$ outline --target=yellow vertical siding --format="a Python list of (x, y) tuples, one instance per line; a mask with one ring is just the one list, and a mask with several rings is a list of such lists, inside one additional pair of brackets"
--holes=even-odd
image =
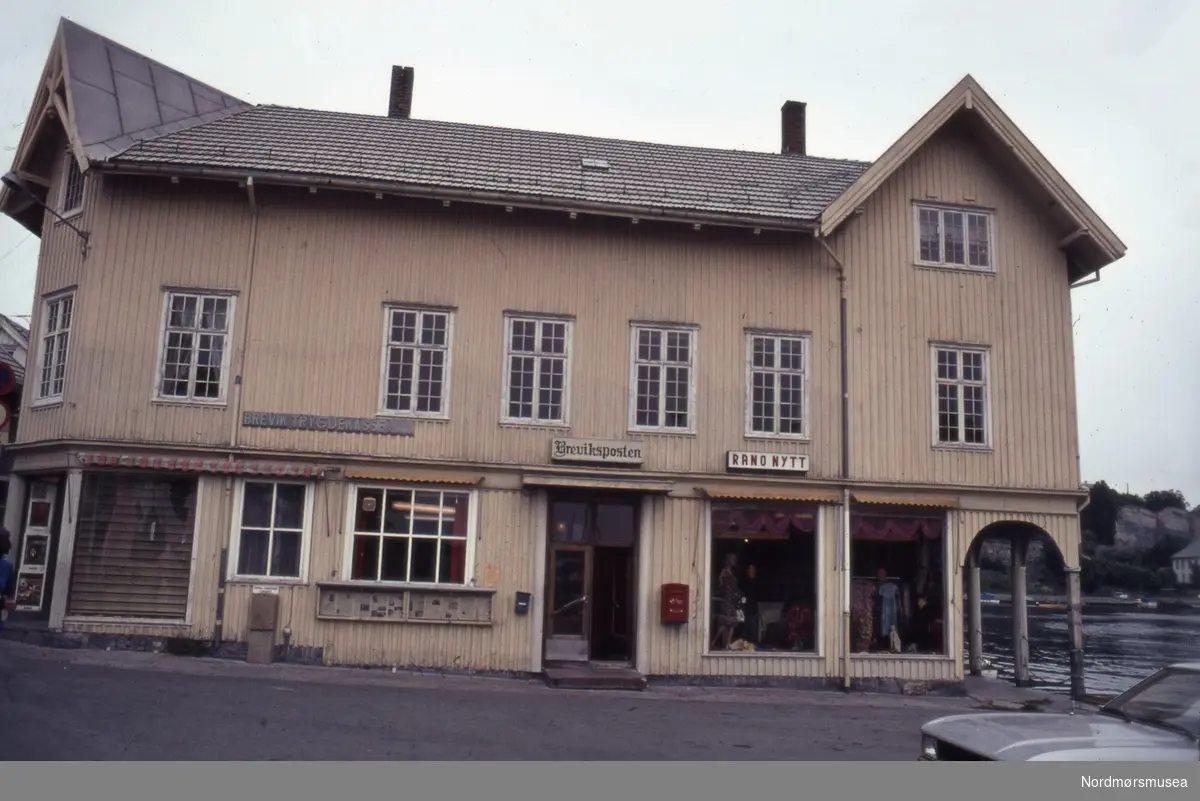
[[(660, 497), (652, 501), (652, 560), (649, 566), (651, 599), (654, 614), (650, 617), (648, 673), (653, 675), (720, 676), (751, 676), (777, 678), (816, 677), (827, 675), (832, 660), (836, 663), (837, 624), (831, 622), (831, 615), (839, 620), (836, 563), (836, 521), (832, 506), (821, 510), (819, 535), (823, 551), (822, 608), (817, 615), (823, 654), (767, 654), (705, 655), (707, 637), (711, 634), (707, 619), (709, 584), (709, 502), (704, 500)], [(661, 624), (657, 618), (657, 593), (662, 583), (681, 582), (689, 585), (692, 599), (689, 621), (682, 626)]]
[[(860, 479), (1074, 490), (1079, 486), (1069, 292), (1064, 257), (1056, 248), (1057, 237), (1037, 211), (981, 154), (975, 142), (948, 131), (935, 137), (873, 195), (837, 242), (849, 274), (852, 475)], [(991, 349), (992, 452), (980, 453), (933, 450), (930, 345), (933, 339), (986, 345)], [(969, 203), (995, 208), (995, 275), (914, 267), (913, 201)]]
[[(488, 627), (424, 624), (359, 623), (316, 619), (318, 592), (315, 581), (335, 578), (342, 568), (346, 490), (349, 484), (328, 484), (318, 491), (315, 508), (309, 582), (308, 586), (280, 586), (279, 635), (276, 641), (282, 643), (282, 629), (292, 628), (292, 646), (323, 648), (326, 664), (414, 667), (516, 672), (528, 671), (533, 617), (515, 615), (513, 601), (515, 591), (542, 591), (533, 587), (533, 503), (530, 495), (511, 491), (480, 491), (479, 534), (475, 554), (475, 573), (481, 580), (489, 564), (502, 567), (493, 606), (494, 624)], [(251, 583), (227, 584), (225, 638), (232, 641), (245, 641)]]

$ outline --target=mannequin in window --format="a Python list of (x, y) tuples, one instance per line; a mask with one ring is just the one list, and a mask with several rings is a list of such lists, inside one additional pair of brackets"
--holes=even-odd
[(742, 597), (735, 572), (737, 561), (737, 554), (727, 554), (724, 559), (723, 567), (718, 577), (715, 596), (716, 604), (716, 630), (712, 645), (715, 650), (718, 642), (723, 643), (722, 648), (728, 650), (736, 628), (744, 619), (744, 614), (741, 609)]
[(741, 633), (743, 637), (753, 643), (758, 644), (760, 639), (758, 602), (759, 598), (759, 590), (756, 566), (751, 564), (746, 567), (742, 582), (741, 592), (745, 622)]
[(897, 627), (900, 597), (900, 588), (892, 581), (888, 579), (887, 572), (884, 568), (880, 568), (877, 572), (876, 596), (878, 607), (878, 627), (876, 631), (877, 643), (886, 649), (891, 650), (890, 636), (893, 628)]

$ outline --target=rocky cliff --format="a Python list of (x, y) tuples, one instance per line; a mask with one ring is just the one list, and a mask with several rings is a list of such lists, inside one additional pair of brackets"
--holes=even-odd
[(1114, 543), (1110, 546), (1098, 546), (1097, 553), (1117, 557), (1140, 556), (1160, 548), (1173, 553), (1185, 547), (1196, 537), (1200, 537), (1200, 506), (1188, 513), (1178, 509), (1168, 509), (1155, 513), (1139, 507), (1125, 506), (1118, 511)]

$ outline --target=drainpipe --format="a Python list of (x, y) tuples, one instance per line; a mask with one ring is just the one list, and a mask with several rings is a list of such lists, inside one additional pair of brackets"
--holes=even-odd
[(251, 228), (248, 249), (248, 265), (247, 286), (239, 314), (242, 322), (239, 347), (240, 361), (234, 380), (231, 424), (229, 437), (231, 458), (236, 458), (236, 450), (239, 443), (240, 421), (242, 405), (242, 389), (249, 329), (249, 311), (255, 270), (259, 213), (254, 191), (253, 176), (247, 176), (246, 185), (251, 215)]
[(818, 231), (813, 235), (835, 263), (839, 290), (839, 347), (841, 403), (840, 417), (841, 437), (841, 475), (843, 482), (843, 492), (839, 547), (840, 555), (840, 602), (842, 618), (840, 645), (843, 688), (849, 690), (851, 685), (850, 656), (851, 638), (850, 521), (850, 489), (848, 363), (848, 334), (846, 280), (845, 265)]
[[(242, 404), (242, 381), (246, 358), (246, 350), (248, 341), (250, 301), (255, 270), (259, 214), (254, 189), (253, 176), (247, 176), (245, 183), (251, 217), (251, 226), (248, 248), (248, 270), (246, 290), (234, 321), (241, 319), (241, 329), (238, 348), (240, 361), (234, 380), (229, 441), (229, 456), (231, 461), (236, 460), (239, 443), (240, 423)], [(220, 650), (223, 638), (226, 586), (231, 530), (227, 535), (220, 553), (219, 570), (214, 629), (214, 656)], [(234, 481), (227, 477), (225, 489), (226, 500), (232, 509)]]

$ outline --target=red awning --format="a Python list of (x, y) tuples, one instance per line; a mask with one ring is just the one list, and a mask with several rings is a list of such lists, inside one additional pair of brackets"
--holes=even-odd
[(310, 478), (323, 476), (325, 468), (319, 466), (245, 460), (226, 460), (138, 455), (121, 455), (90, 453), (79, 454), (79, 460), (84, 466), (122, 468), (133, 468), (182, 472), (261, 476)]

